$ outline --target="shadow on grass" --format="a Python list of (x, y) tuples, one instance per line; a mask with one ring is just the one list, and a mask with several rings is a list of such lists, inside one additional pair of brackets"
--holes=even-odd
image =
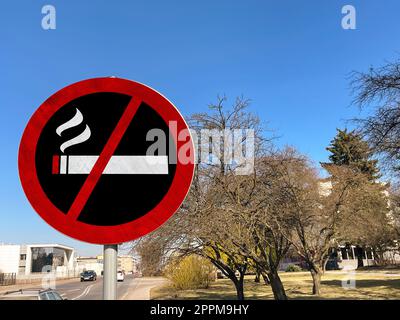
[[(211, 284), (209, 288), (205, 289), (185, 290), (177, 290), (170, 286), (162, 287), (152, 291), (152, 299), (176, 299), (195, 300), (199, 299), (206, 300), (236, 300), (237, 298), (236, 291), (232, 283), (228, 280), (224, 279), (225, 280), (219, 280)], [(260, 285), (249, 281), (245, 281), (245, 297), (250, 300), (257, 299), (268, 299), (269, 297), (265, 294), (264, 290), (270, 287)]]
[[(284, 281), (286, 291), (290, 300), (349, 300), (372, 299), (400, 299), (400, 279), (357, 279), (355, 283), (355, 288), (346, 288), (342, 286), (342, 281), (338, 279), (322, 280), (322, 296), (313, 296), (311, 293), (312, 281), (308, 279), (302, 279), (298, 281)], [(208, 289), (184, 290), (177, 290), (171, 287), (165, 287), (157, 289), (154, 293), (152, 299), (181, 299), (194, 300), (198, 299), (211, 300), (236, 300), (236, 292), (232, 283), (227, 279), (215, 281)], [(249, 279), (245, 279), (245, 296), (246, 300), (269, 300), (274, 299), (270, 286), (257, 283)]]
[[(364, 279), (360, 280), (356, 280), (356, 288), (363, 288), (380, 287), (384, 286), (385, 287), (393, 289), (397, 289), (400, 290), (400, 279), (381, 279), (377, 280), (371, 279)], [(323, 285), (332, 286), (342, 286), (342, 281), (338, 280), (326, 280), (321, 282)]]
[[(339, 287), (343, 288), (344, 292), (351, 292), (356, 293), (359, 298), (362, 298), (363, 295), (369, 299), (384, 299), (393, 298), (394, 292), (398, 299), (400, 295), (400, 279), (359, 279), (361, 280), (356, 279), (354, 288), (349, 288), (347, 289), (342, 287), (342, 280), (326, 280), (322, 281), (322, 285), (328, 287)], [(340, 299), (341, 297), (335, 298)]]

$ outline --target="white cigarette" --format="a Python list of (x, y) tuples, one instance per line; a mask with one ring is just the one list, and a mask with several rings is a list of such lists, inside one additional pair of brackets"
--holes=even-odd
[[(168, 156), (125, 156), (114, 155), (110, 159), (103, 172), (103, 174), (168, 174)], [(85, 155), (86, 156), (78, 155), (65, 155), (57, 156), (57, 155), (53, 157), (53, 168), (52, 170), (53, 174), (89, 174), (94, 166), (99, 156)]]

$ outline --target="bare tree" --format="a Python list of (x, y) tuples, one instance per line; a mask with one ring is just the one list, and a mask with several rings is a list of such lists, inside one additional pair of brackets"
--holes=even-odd
[(367, 139), (375, 152), (381, 156), (388, 169), (398, 172), (400, 163), (400, 109), (399, 105), (400, 101), (400, 61), (396, 61), (379, 68), (372, 68), (367, 72), (354, 72), (352, 75), (352, 81), (351, 83), (354, 96), (354, 103), (363, 109), (370, 107), (372, 110), (367, 117), (355, 120), (359, 125), (361, 131)]
[(276, 207), (280, 208), (281, 214), (277, 216), (276, 222), (281, 228), (281, 234), (292, 244), (298, 255), (302, 257), (308, 266), (313, 280), (313, 287), (312, 294), (320, 295), (321, 279), (328, 257), (329, 249), (337, 245), (337, 241), (340, 237), (342, 227), (349, 223), (354, 216), (363, 214), (362, 208), (351, 205), (359, 192), (365, 192), (365, 187), (369, 182), (365, 176), (349, 168), (331, 165), (329, 169), (330, 175), (329, 179), (321, 179), (306, 157), (299, 155), (294, 149), (287, 149), (281, 156), (280, 164), (275, 169), (278, 178), (274, 188)]
[[(218, 242), (224, 242), (237, 253), (241, 261), (251, 262), (271, 285), (275, 299), (283, 300), (288, 299), (278, 273), (279, 263), (288, 250), (289, 244), (270, 220), (270, 215), (268, 207), (268, 192), (262, 183), (271, 177), (266, 177), (267, 173), (261, 167), (267, 154), (271, 153), (270, 141), (265, 139), (262, 133), (258, 118), (250, 113), (245, 112), (248, 102), (239, 98), (229, 111), (224, 111), (223, 106), (225, 99), (220, 99), (216, 105), (211, 106), (214, 114), (197, 114), (192, 117), (193, 127), (203, 129), (217, 129), (223, 131), (227, 129), (254, 129), (254, 156), (255, 160), (253, 172), (244, 176), (236, 174), (237, 167), (224, 161), (225, 150), (221, 147), (220, 160), (217, 165), (219, 174), (212, 170), (206, 172), (212, 172), (212, 177), (208, 176), (213, 181), (212, 190), (212, 200), (208, 203), (212, 204), (212, 213), (218, 212), (218, 218), (213, 220), (222, 222), (214, 224), (214, 228), (218, 226), (223, 227), (217, 232), (223, 239)], [(239, 274), (243, 279), (241, 271), (238, 267)]]
[(258, 158), (255, 164), (255, 171), (253, 175), (244, 177), (231, 176), (227, 179), (229, 183), (225, 182), (225, 193), (228, 195), (225, 207), (230, 214), (232, 219), (243, 228), (241, 233), (234, 233), (230, 235), (234, 244), (241, 249), (244, 254), (250, 259), (255, 268), (263, 277), (265, 282), (271, 285), (274, 296), (276, 300), (286, 300), (287, 298), (284, 288), (278, 273), (280, 263), (282, 259), (286, 254), (290, 246), (290, 242), (281, 234), (278, 226), (275, 221), (280, 213), (279, 209), (276, 205), (271, 187), (275, 178), (275, 173), (274, 169), (275, 159), (270, 155)]
[[(396, 238), (393, 220), (393, 215), (390, 208), (391, 202), (389, 194), (388, 185), (380, 183), (362, 181), (360, 186), (352, 189), (349, 200), (343, 210), (347, 211), (350, 217), (346, 221), (346, 223), (342, 223), (340, 227), (340, 232), (336, 239), (342, 243), (352, 243), (362, 247), (370, 247), (374, 250), (376, 260), (380, 263), (384, 262), (384, 254), (388, 248), (394, 247), (394, 240)], [(363, 266), (362, 259), (359, 259), (359, 266)]]
[[(195, 253), (208, 259), (226, 276), (232, 281), (236, 289), (238, 299), (244, 299), (244, 290), (243, 285), (245, 273), (249, 264), (249, 260), (242, 248), (234, 243), (232, 239), (240, 239), (244, 228), (228, 209), (231, 194), (227, 194), (226, 190), (232, 186), (232, 179), (235, 175), (234, 171), (238, 169), (239, 165), (226, 160), (226, 154), (225, 145), (222, 141), (222, 137), (213, 138), (211, 142), (212, 149), (209, 155), (215, 159), (209, 163), (201, 163), (196, 166), (195, 177), (188, 195), (180, 210), (163, 226), (149, 236), (165, 243), (165, 254), (185, 255)], [(228, 130), (234, 130), (253, 129), (258, 153), (264, 146), (265, 141), (262, 136), (258, 118), (245, 110), (249, 104), (249, 100), (237, 98), (231, 108), (225, 108), (226, 98), (218, 98), (218, 103), (209, 105), (209, 112), (194, 114), (189, 120), (190, 128), (197, 130), (216, 130), (223, 134)], [(209, 151), (208, 140), (201, 142), (200, 147)], [(244, 135), (240, 143), (246, 143), (246, 136)]]
[[(226, 275), (232, 280), (236, 287), (239, 299), (243, 298), (243, 278), (250, 262), (249, 252), (245, 249), (248, 244), (245, 238), (247, 223), (242, 219), (247, 213), (256, 189), (254, 171), (246, 176), (237, 175), (238, 163), (228, 163), (224, 155), (235, 150), (226, 149), (226, 144), (217, 145), (219, 141), (212, 140), (214, 149), (219, 150), (219, 160), (216, 164), (202, 165), (201, 170), (204, 179), (210, 181), (209, 196), (207, 203), (209, 207), (207, 218), (211, 223), (210, 240), (207, 244), (206, 252), (210, 260)], [(249, 101), (239, 97), (231, 108), (225, 109), (226, 97), (218, 99), (217, 103), (210, 106), (210, 113), (203, 113), (192, 115), (190, 122), (192, 128), (199, 129), (217, 130), (222, 133), (228, 130), (239, 130), (250, 129), (254, 130), (254, 158), (264, 152), (269, 141), (264, 138), (258, 117), (246, 111)], [(240, 145), (247, 143), (245, 136)], [(238, 278), (231, 272), (236, 271)], [(203, 208), (203, 212), (208, 211)], [(218, 257), (218, 262), (214, 259)]]
[(157, 241), (153, 238), (149, 237), (145, 237), (140, 241), (136, 243), (135, 250), (138, 255), (139, 255), (140, 259), (140, 270), (144, 276), (156, 276), (161, 274), (163, 267), (163, 261), (164, 253), (163, 242)]

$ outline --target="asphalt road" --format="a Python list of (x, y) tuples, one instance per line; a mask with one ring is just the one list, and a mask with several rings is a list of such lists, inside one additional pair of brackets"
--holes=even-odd
[[(150, 289), (161, 284), (166, 280), (158, 278), (135, 278), (131, 275), (128, 275), (123, 282), (117, 282), (117, 300), (146, 300), (150, 298)], [(102, 300), (103, 280), (99, 275), (96, 281), (80, 282), (78, 278), (76, 281), (59, 284), (56, 287), (56, 291), (69, 300)]]

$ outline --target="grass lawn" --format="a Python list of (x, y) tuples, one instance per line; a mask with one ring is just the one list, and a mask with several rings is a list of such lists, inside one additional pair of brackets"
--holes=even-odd
[[(400, 270), (395, 270), (390, 272), (386, 271), (362, 272), (357, 272), (352, 274), (337, 272), (327, 272), (322, 279), (321, 296), (317, 298), (311, 295), (312, 283), (311, 277), (308, 272), (282, 273), (280, 275), (285, 287), (289, 299), (400, 299)], [(229, 279), (220, 279), (212, 283), (208, 289), (185, 290), (176, 290), (169, 284), (163, 287), (153, 288), (151, 291), (151, 299), (203, 299), (207, 300), (212, 299), (236, 299), (234, 287)], [(245, 281), (245, 299), (273, 299), (273, 295), (270, 287), (263, 284), (254, 282), (254, 276), (246, 276)], [(343, 288), (342, 281), (346, 282), (350, 278), (355, 280), (355, 287), (351, 288)]]

